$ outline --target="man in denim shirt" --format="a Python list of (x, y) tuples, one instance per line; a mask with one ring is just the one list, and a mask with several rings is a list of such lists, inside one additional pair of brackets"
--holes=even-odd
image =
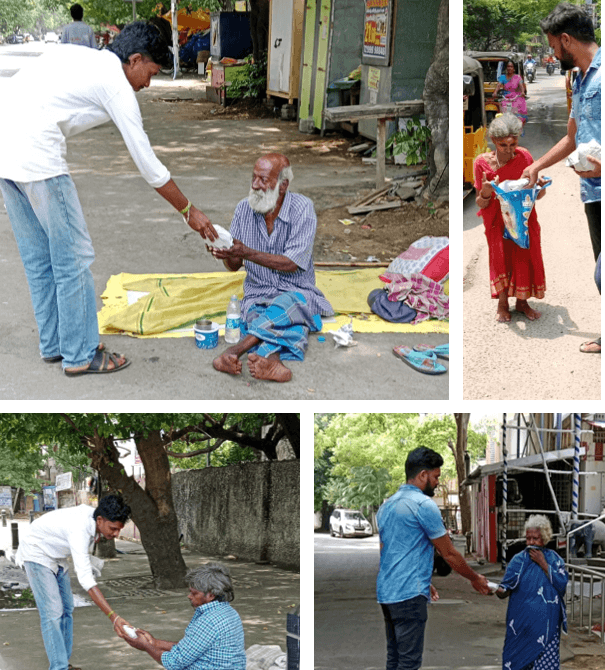
[(407, 482), (379, 508), (377, 518), (381, 545), (380, 566), (377, 582), (377, 598), (383, 611), (387, 640), (387, 670), (416, 670), (421, 667), (428, 600), (438, 600), (438, 593), (431, 584), (435, 547), (453, 569), (470, 581), (474, 589), (483, 594), (489, 593), (486, 577), (474, 572), (453, 545), (444, 526), (439, 509), (431, 499), (438, 484), (443, 458), (436, 452), (425, 447), (420, 447), (410, 452), (405, 465)]
[[(524, 171), (523, 176), (530, 178), (530, 186), (538, 179), (538, 172), (558, 162), (574, 151), (578, 145), (594, 139), (601, 143), (601, 50), (597, 44), (591, 19), (580, 6), (561, 2), (541, 24), (555, 55), (560, 60), (562, 69), (580, 68), (581, 74), (575, 81), (572, 96), (572, 108), (568, 123), (568, 133), (548, 152)], [(599, 259), (601, 246), (601, 160), (587, 157), (594, 167), (591, 171), (577, 172), (581, 179), (581, 197), (585, 207), (595, 260)], [(582, 343), (580, 350), (585, 353), (601, 353), (601, 343), (599, 338), (594, 341)]]

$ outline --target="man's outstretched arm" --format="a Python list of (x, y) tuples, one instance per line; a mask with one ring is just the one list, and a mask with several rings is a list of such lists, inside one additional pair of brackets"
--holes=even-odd
[(464, 578), (468, 579), (475, 590), (485, 595), (491, 594), (488, 585), (488, 581), (486, 577), (474, 571), (468, 564), (460, 553), (455, 548), (447, 533), (439, 538), (432, 540), (432, 543), (449, 565)]
[(576, 121), (571, 116), (568, 120), (567, 133), (559, 142), (542, 157), (527, 167), (522, 174), (522, 178), (527, 178), (530, 180), (529, 187), (534, 186), (538, 179), (538, 172), (557, 163), (570, 154), (575, 150)]

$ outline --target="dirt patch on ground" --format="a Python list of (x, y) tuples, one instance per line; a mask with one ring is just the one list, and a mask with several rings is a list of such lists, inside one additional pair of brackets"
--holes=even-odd
[[(366, 261), (368, 257), (372, 256), (386, 262), (390, 261), (408, 248), (416, 240), (426, 235), (437, 236), (449, 236), (448, 208), (446, 204), (436, 207), (429, 203), (406, 202), (401, 208), (387, 211), (376, 211), (367, 216), (350, 216), (345, 206), (328, 209), (318, 213), (318, 226), (314, 254), (316, 261)], [(340, 220), (353, 220), (354, 224), (344, 225)]]
[(601, 656), (578, 655), (572, 659), (562, 664), (561, 667), (566, 669), (583, 670), (605, 670), (605, 657)]

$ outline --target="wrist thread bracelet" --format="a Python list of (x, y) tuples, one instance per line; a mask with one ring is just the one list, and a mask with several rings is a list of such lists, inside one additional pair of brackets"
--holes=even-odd
[(190, 201), (188, 201), (187, 206), (182, 210), (180, 210), (180, 213), (184, 216), (188, 213), (192, 206), (192, 202)]
[(114, 612), (116, 611), (112, 610), (107, 614), (108, 618), (112, 619), (111, 618), (111, 616), (116, 613)]

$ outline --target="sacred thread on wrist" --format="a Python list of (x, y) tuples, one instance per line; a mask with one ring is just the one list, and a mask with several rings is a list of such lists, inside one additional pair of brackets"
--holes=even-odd
[(191, 201), (188, 201), (187, 206), (182, 210), (180, 210), (180, 213), (184, 216), (188, 213), (192, 206), (192, 205)]

